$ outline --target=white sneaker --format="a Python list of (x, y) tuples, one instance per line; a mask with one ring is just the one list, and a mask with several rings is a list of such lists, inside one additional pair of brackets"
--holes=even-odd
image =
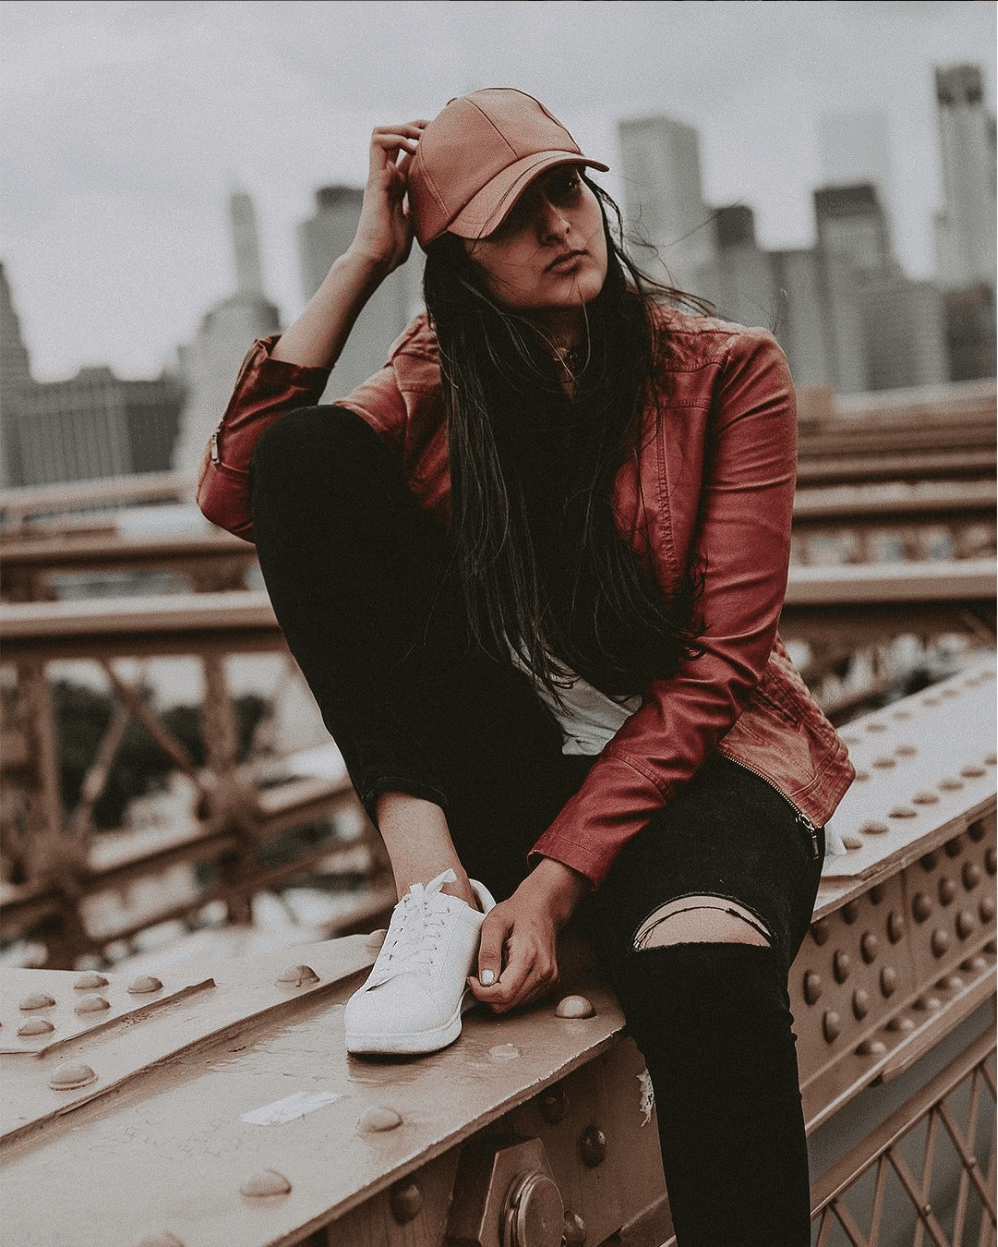
[(433, 1052), (452, 1043), (460, 1035), (463, 1011), (474, 1002), (465, 982), (475, 967), (482, 921), (496, 903), (490, 893), (477, 881), (470, 884), (483, 912), (478, 912), (461, 899), (441, 892), (443, 884), (456, 882), (456, 874), (450, 868), (426, 885), (415, 884), (395, 907), (384, 944), (365, 984), (349, 1000), (345, 1008), (346, 1050), (351, 1053), (382, 1054), (412, 1054)]

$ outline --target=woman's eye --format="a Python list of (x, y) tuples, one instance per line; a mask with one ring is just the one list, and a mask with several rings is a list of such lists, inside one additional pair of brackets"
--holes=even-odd
[(574, 172), (560, 174), (553, 182), (550, 189), (553, 198), (565, 200), (570, 197), (578, 191), (581, 185), (581, 180), (578, 174)]

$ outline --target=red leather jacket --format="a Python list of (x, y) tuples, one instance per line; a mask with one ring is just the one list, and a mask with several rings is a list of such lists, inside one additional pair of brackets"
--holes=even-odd
[[(771, 333), (663, 310), (656, 315), (661, 402), (647, 407), (641, 433), (615, 478), (615, 503), (621, 530), (668, 592), (693, 556), (707, 563), (701, 608), (706, 627), (703, 655), (686, 663), (673, 678), (650, 684), (639, 707), (602, 751), (585, 781), (535, 846), (534, 852), (560, 860), (600, 884), (621, 846), (692, 777), (713, 749), (755, 772), (786, 796), (811, 828), (825, 824), (855, 775), (846, 750), (791, 663), (777, 630), (787, 579), (796, 458), (795, 394), (784, 356)], [(365, 418), (398, 454), (414, 495), (446, 525), (449, 514), (449, 479), (445, 423), (435, 338), (421, 314), (398, 340), (384, 369), (339, 403)], [(305, 368), (268, 358), (272, 340), (257, 342), (246, 357), (224, 418), (212, 437), (199, 482), (198, 503), (210, 521), (252, 540), (246, 476), (256, 439), (281, 412), (318, 403), (329, 375), (326, 369)]]

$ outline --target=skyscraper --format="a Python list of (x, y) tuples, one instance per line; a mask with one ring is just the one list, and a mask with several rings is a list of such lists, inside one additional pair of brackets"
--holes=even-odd
[(818, 188), (814, 192), (814, 205), (819, 249), (826, 254), (837, 254), (846, 259), (860, 272), (868, 273), (887, 270), (892, 265), (892, 248), (889, 224), (875, 185), (871, 182)]
[(29, 354), (22, 337), (20, 321), (15, 308), (4, 265), (0, 262), (0, 488), (24, 484), (18, 433), (18, 413), (22, 396), (32, 388)]
[[(712, 214), (704, 200), (698, 134), (694, 127), (662, 114), (620, 122), (618, 129), (624, 189), (624, 214), (628, 233), (654, 246), (672, 283), (695, 294), (698, 269), (714, 257)], [(645, 262), (644, 267), (654, 274), (654, 266)]]
[(935, 67), (936, 109), (942, 169), (943, 205), (934, 217), (938, 281), (945, 291), (963, 290), (984, 283), (994, 292), (996, 260), (996, 139), (995, 118), (985, 106), (984, 77), (981, 65), (963, 63)]
[[(332, 374), (327, 392), (329, 402), (344, 397), (383, 366), (392, 343), (403, 330), (421, 303), (422, 251), (414, 244), (408, 261), (386, 278), (370, 297), (356, 322)], [(351, 186), (333, 185), (316, 189), (314, 214), (298, 226), (298, 247), (303, 296), (307, 301), (316, 292), (334, 261), (347, 250), (354, 237), (362, 205), (363, 190)]]

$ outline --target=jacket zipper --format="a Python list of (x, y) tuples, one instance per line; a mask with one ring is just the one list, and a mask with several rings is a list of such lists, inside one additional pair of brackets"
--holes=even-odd
[(773, 782), (755, 768), (739, 759), (727, 757), (729, 761), (733, 762), (754, 774), (782, 796), (794, 809), (798, 823), (806, 830), (810, 838), (812, 858), (816, 860), (820, 857), (817, 834), (818, 828), (789, 797), (780, 790)]
[(210, 453), (211, 461), (216, 464), (220, 463), (220, 458), (218, 446), (218, 437), (219, 429), (218, 428), (211, 434), (210, 441)]

